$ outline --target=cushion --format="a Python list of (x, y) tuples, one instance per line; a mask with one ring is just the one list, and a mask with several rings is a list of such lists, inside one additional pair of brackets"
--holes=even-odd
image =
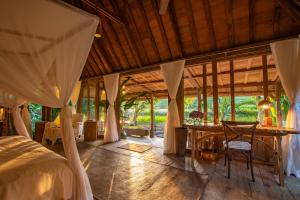
[[(246, 150), (251, 150), (251, 144), (249, 142), (241, 141), (230, 141), (228, 144), (230, 149)], [(223, 144), (226, 148), (226, 141), (223, 141)]]

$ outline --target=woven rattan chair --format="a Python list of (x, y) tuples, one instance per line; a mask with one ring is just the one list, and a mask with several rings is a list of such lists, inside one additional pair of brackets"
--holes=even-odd
[(225, 148), (225, 164), (224, 164), (226, 167), (226, 162), (228, 162), (228, 178), (230, 178), (230, 162), (232, 159), (232, 153), (233, 151), (242, 153), (246, 158), (247, 162), (247, 169), (249, 169), (249, 162), (250, 160), (250, 164), (251, 174), (253, 182), (255, 181), (253, 170), (252, 153), (252, 149), (255, 130), (258, 123), (259, 122), (246, 122), (226, 121), (222, 121), (222, 124), (224, 128), (225, 140), (223, 144)]

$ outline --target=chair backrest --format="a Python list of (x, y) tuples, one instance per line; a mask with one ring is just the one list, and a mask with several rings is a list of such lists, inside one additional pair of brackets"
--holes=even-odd
[[(251, 149), (252, 147), (253, 141), (256, 128), (258, 122), (248, 122), (230, 121), (221, 121), (224, 129), (224, 132), (226, 143), (227, 148), (230, 141), (238, 140), (236, 141), (248, 141), (251, 145)], [(250, 141), (246, 139), (245, 139), (244, 135), (250, 136)]]

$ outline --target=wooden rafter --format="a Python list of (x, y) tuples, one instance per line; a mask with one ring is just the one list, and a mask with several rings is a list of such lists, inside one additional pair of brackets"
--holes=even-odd
[[(107, 74), (107, 73), (103, 65), (102, 59), (100, 59), (100, 57), (98, 53), (96, 52), (95, 45), (92, 45), (90, 53), (91, 53), (92, 58), (95, 63), (97, 67), (97, 69), (101, 69), (100, 70), (102, 75), (103, 74)], [(97, 70), (96, 72), (98, 75), (99, 71)]]
[(255, 40), (256, 27), (255, 25), (256, 21), (255, 16), (255, 1), (257, 0), (248, 0), (248, 4), (249, 20), (249, 40), (250, 42), (254, 42)]
[(101, 7), (96, 5), (89, 0), (82, 0), (82, 2), (92, 8), (111, 21), (112, 21), (120, 25), (126, 25), (120, 18), (113, 15), (113, 14)]
[[(142, 64), (141, 59), (139, 55), (138, 50), (136, 43), (133, 38), (133, 36), (129, 30), (128, 26), (123, 26), (122, 29), (124, 31), (125, 37), (127, 43), (130, 48), (129, 49), (133, 55), (136, 62), (139, 67), (143, 65)], [(128, 24), (129, 24), (126, 20), (125, 16), (124, 18), (124, 13), (122, 12), (121, 11), (118, 5), (115, 1), (116, 0), (112, 0), (108, 2), (110, 2), (115, 12), (119, 16)]]
[(284, 9), (294, 21), (296, 23), (299, 25), (300, 25), (300, 13), (299, 8), (298, 8), (294, 5), (293, 4), (291, 1), (292, 0), (278, 0), (279, 3), (283, 10)]
[(149, 21), (144, 5), (144, 1), (137, 1), (140, 8), (142, 12), (142, 15), (144, 19), (145, 23), (145, 28), (146, 26), (147, 31), (149, 34), (153, 49), (155, 53), (155, 54), (159, 60), (162, 60), (156, 43), (155, 39), (153, 35), (153, 33), (150, 26)]
[(235, 45), (235, 30), (233, 18), (233, 2), (234, 4), (233, 0), (226, 0), (225, 3), (226, 11), (226, 15), (228, 31), (229, 40), (229, 44), (231, 47)]
[(99, 65), (100, 67), (100, 63), (97, 63), (97, 61), (95, 59), (96, 56), (93, 49), (91, 49), (90, 55), (88, 59), (93, 70), (95, 74), (103, 74), (103, 73), (100, 68)]
[(160, 0), (159, 9), (159, 13), (160, 15), (164, 15), (166, 12), (168, 8), (170, 0)]
[(174, 6), (172, 1), (169, 6), (169, 10), (170, 18), (173, 29), (175, 33), (177, 46), (178, 47), (178, 51), (180, 55), (180, 57), (183, 57), (184, 55), (183, 45), (182, 42), (179, 31), (178, 23), (177, 18), (176, 16)]
[(128, 4), (127, 1), (123, 1), (125, 2), (123, 8), (124, 6), (124, 16), (127, 20), (129, 24), (129, 33), (131, 33), (131, 37), (133, 38), (134, 42), (139, 50), (139, 54), (141, 54), (141, 60), (143, 60), (143, 63), (149, 63), (149, 59), (146, 52), (145, 47), (143, 43), (136, 24), (133, 17)]
[(280, 22), (281, 8), (278, 2), (276, 0), (275, 3), (274, 11), (273, 22), (273, 33), (274, 37), (276, 37), (280, 36)]
[(214, 29), (213, 24), (212, 16), (211, 11), (209, 0), (202, 0), (203, 4), (205, 16), (207, 23), (208, 29), (210, 33), (212, 46), (213, 49), (216, 49), (217, 45), (216, 44), (216, 38)]
[(95, 41), (94, 44), (94, 48), (96, 52), (99, 56), (100, 57), (106, 72), (106, 73), (110, 73), (112, 72), (111, 65), (108, 61), (108, 59), (107, 61), (108, 57), (104, 56), (101, 49)]
[[(212, 51), (207, 53), (203, 53), (196, 55), (184, 57), (186, 61), (186, 67), (190, 67), (198, 65), (205, 64), (211, 62), (212, 58), (214, 58), (218, 61), (222, 61), (232, 59), (247, 58), (264, 54), (270, 54), (271, 52), (269, 44), (272, 42), (279, 41), (283, 39), (288, 39), (298, 37), (294, 35), (293, 36), (285, 37), (280, 39), (268, 40), (247, 45), (238, 46), (234, 48), (223, 50)], [(178, 61), (183, 59), (181, 58), (177, 58), (164, 62), (159, 62), (144, 66), (140, 68), (135, 68), (124, 70), (116, 71), (114, 72), (119, 72), (125, 75), (137, 74), (146, 72), (159, 70), (161, 64), (168, 62)], [(96, 76), (85, 79), (97, 79), (102, 78), (101, 74), (100, 76)]]
[(156, 17), (157, 23), (158, 23), (161, 35), (164, 42), (167, 47), (169, 54), (169, 55), (173, 55), (172, 54), (169, 43), (165, 29), (165, 28), (162, 22), (161, 16), (158, 11), (158, 7), (157, 2), (156, 0), (151, 0), (153, 8), (154, 8), (154, 12)]
[(200, 88), (201, 87), (199, 83), (197, 81), (192, 74), (191, 69), (189, 68), (187, 68), (186, 71), (189, 78), (189, 80), (190, 78), (193, 84), (191, 85), (194, 85), (194, 88)]
[(183, 2), (185, 2), (186, 10), (187, 8), (187, 13), (189, 21), (189, 27), (191, 35), (192, 40), (192, 44), (195, 50), (195, 52), (199, 52), (199, 46), (197, 34), (197, 30), (195, 25), (194, 14), (192, 5), (191, 0), (187, 0)]

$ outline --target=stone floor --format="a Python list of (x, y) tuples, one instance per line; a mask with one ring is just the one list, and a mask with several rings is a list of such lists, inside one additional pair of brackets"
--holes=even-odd
[[(293, 177), (286, 177), (286, 187), (277, 186), (277, 177), (273, 172), (273, 168), (269, 166), (259, 165), (255, 165), (254, 169), (256, 181), (253, 183), (250, 179), (250, 173), (246, 168), (245, 162), (233, 161), (232, 168), (232, 177), (228, 180), (226, 177), (226, 169), (223, 165), (224, 160), (222, 159), (214, 163), (201, 161), (195, 164), (195, 167), (191, 167), (191, 162), (189, 157), (181, 158), (163, 155), (162, 143), (162, 139), (158, 138), (130, 138), (114, 143), (103, 145), (102, 141), (98, 141), (87, 143), (80, 141), (77, 144), (80, 155), (88, 174), (95, 199), (97, 200), (108, 199), (131, 199), (135, 200), (160, 199), (184, 200), (195, 199), (208, 200), (235, 199), (239, 200), (246, 199), (259, 199), (263, 200), (268, 199), (272, 200), (281, 199), (293, 200), (300, 199), (300, 181)], [(118, 147), (129, 142), (140, 143), (147, 143), (153, 146), (151, 149), (143, 153), (139, 153), (119, 148)], [(59, 153), (62, 153), (62, 148), (60, 144), (49, 147)]]

